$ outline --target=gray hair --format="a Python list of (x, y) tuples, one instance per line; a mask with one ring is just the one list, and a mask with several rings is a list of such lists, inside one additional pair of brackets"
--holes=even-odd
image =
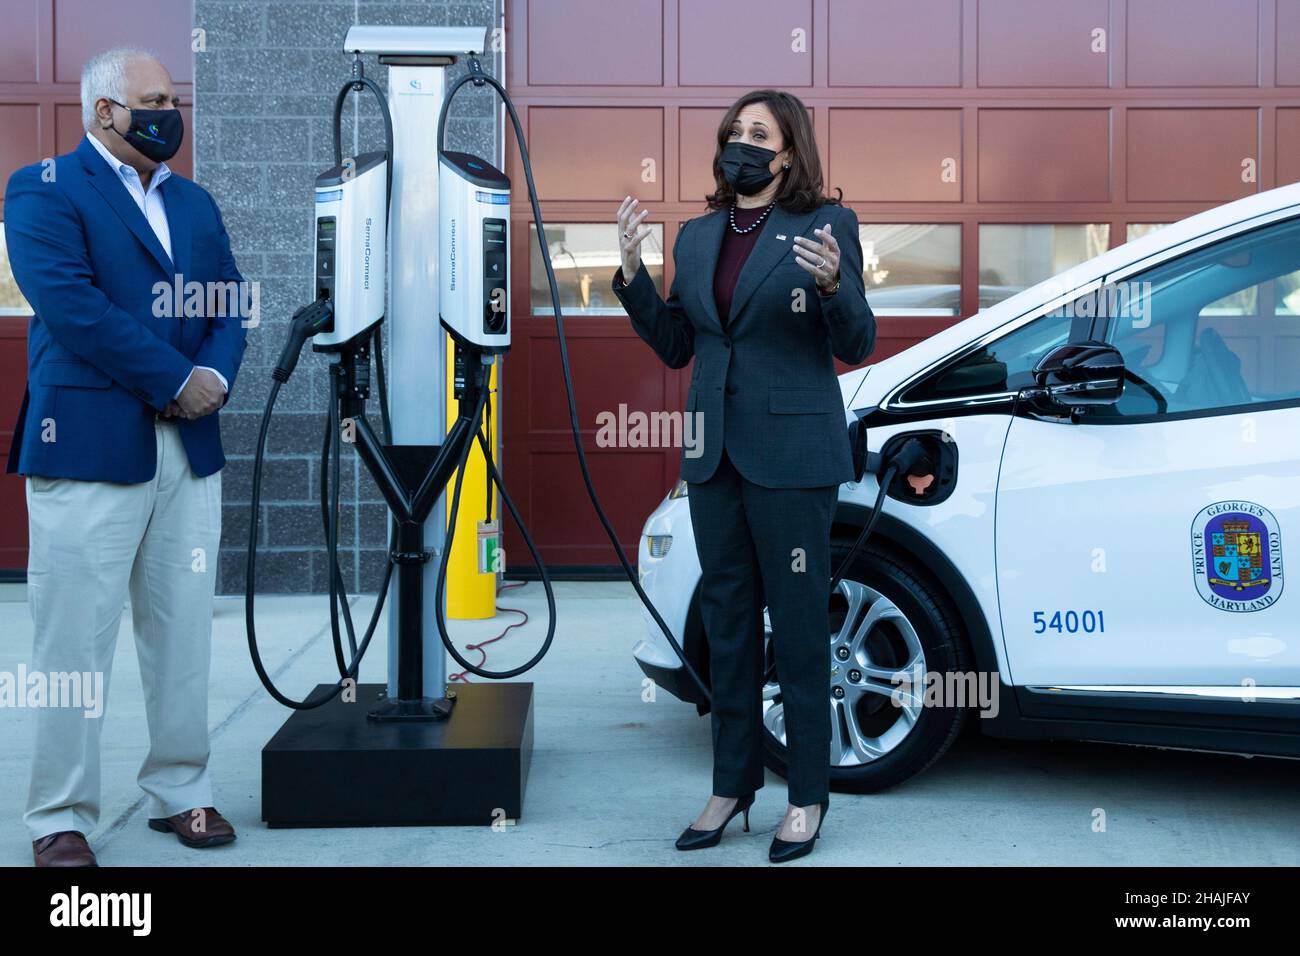
[(127, 97), (125, 74), (127, 64), (138, 58), (158, 59), (157, 55), (149, 50), (126, 47), (117, 47), (99, 53), (86, 62), (81, 73), (80, 90), (83, 126), (86, 131), (93, 129), (97, 121), (95, 105), (99, 98), (105, 97), (124, 103)]

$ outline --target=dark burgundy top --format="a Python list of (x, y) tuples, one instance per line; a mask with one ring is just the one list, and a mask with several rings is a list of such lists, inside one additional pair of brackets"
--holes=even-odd
[[(725, 225), (713, 281), (713, 291), (720, 321), (726, 327), (734, 291), (739, 275), (746, 260), (769, 221), (765, 218), (763, 224), (747, 233), (739, 234), (731, 228), (730, 221)], [(768, 207), (762, 206), (750, 208), (736, 208), (734, 216), (736, 227), (746, 229), (759, 219)]]

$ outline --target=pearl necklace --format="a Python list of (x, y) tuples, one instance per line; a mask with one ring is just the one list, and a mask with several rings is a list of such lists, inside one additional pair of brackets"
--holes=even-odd
[(754, 223), (749, 227), (742, 229), (736, 225), (735, 216), (735, 204), (733, 203), (729, 213), (730, 226), (732, 230), (738, 234), (743, 235), (752, 231), (760, 226), (775, 204), (775, 200), (767, 206), (767, 207)]

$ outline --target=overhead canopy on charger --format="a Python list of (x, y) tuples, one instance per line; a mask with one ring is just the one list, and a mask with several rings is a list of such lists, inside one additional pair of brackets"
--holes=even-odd
[(468, 54), (482, 54), (487, 48), (488, 30), (477, 27), (353, 25), (347, 32), (343, 46), (344, 52), (378, 54), (382, 56), (455, 57)]

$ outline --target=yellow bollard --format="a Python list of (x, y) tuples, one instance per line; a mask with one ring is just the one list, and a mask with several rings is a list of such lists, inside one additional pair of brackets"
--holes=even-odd
[[(496, 571), (480, 572), (480, 526), (487, 514), (487, 472), (482, 450), (475, 439), (466, 464), (452, 550), (447, 559), (446, 613), (448, 618), (465, 620), (493, 618), (496, 614)], [(499, 470), (500, 415), (498, 380), (500, 360), (491, 368), (491, 425), (483, 431), (492, 440), (494, 460)], [(449, 338), (447, 356), (447, 428), (451, 427), (457, 417), (458, 405), (453, 393), (454, 373), (454, 344)], [(500, 532), (503, 527), (498, 496), (492, 488), (492, 517), (497, 527), (496, 543), (501, 544)], [(450, 517), (451, 502), (455, 479), (454, 474), (446, 490), (446, 518)], [(490, 569), (493, 555), (487, 554)]]

